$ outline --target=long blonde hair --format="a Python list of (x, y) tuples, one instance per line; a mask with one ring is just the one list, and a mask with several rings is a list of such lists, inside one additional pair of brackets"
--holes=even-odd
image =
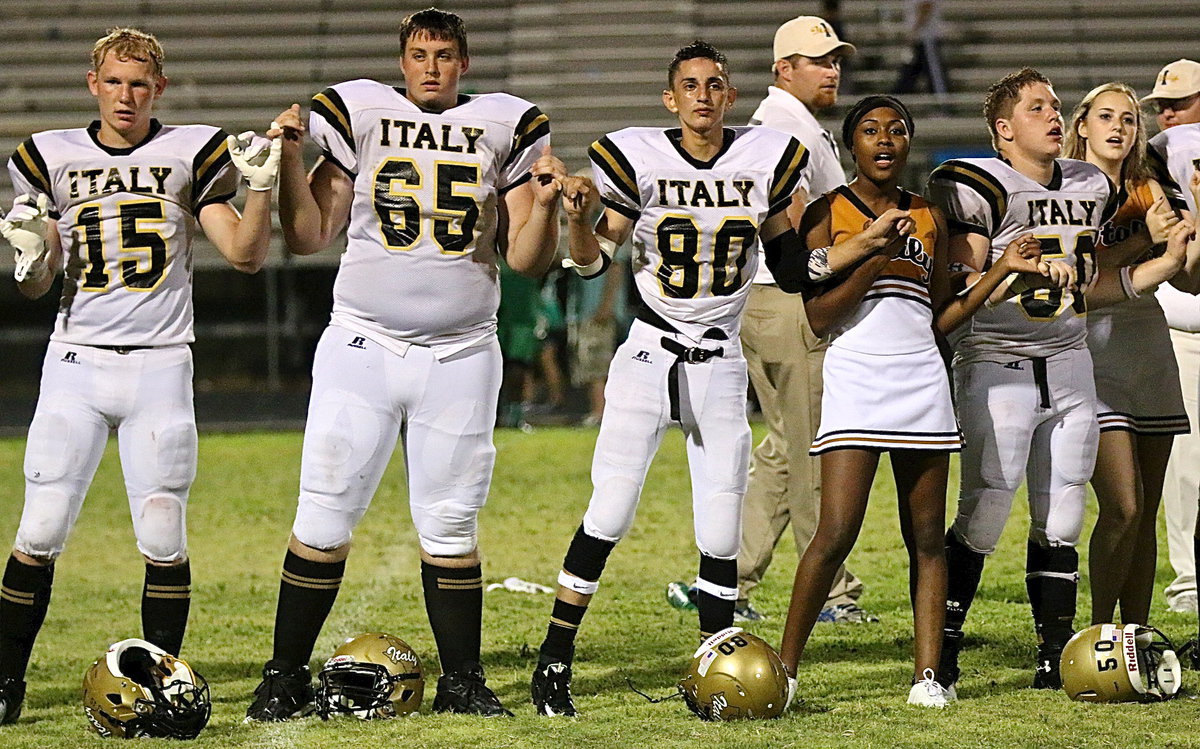
[(1104, 93), (1115, 92), (1123, 94), (1129, 98), (1135, 115), (1136, 133), (1133, 146), (1123, 161), (1121, 175), (1123, 181), (1141, 181), (1151, 178), (1153, 174), (1147, 161), (1147, 137), (1145, 131), (1142, 113), (1135, 90), (1123, 82), (1109, 82), (1092, 89), (1077, 106), (1073, 112), (1065, 134), (1064, 157), (1086, 161), (1087, 147), (1086, 139), (1078, 134), (1079, 124), (1087, 117), (1096, 98)]

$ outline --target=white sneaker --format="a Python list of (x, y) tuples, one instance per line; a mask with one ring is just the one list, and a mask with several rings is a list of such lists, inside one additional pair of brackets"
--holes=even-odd
[(1184, 592), (1170, 599), (1168, 603), (1168, 609), (1173, 612), (1197, 614), (1198, 600), (1196, 592)]
[(907, 702), (911, 705), (915, 705), (924, 707), (945, 708), (949, 702), (948, 693), (934, 678), (934, 673), (932, 669), (924, 669), (923, 678), (912, 685)]

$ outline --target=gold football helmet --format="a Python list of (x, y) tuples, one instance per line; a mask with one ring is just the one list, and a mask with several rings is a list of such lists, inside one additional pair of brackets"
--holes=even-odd
[(416, 712), (421, 705), (425, 684), (423, 671), (418, 655), (399, 638), (383, 633), (369, 633), (350, 638), (338, 648), (320, 672), (316, 700), (318, 714), (325, 719), (336, 713), (348, 713), (363, 719), (396, 717)]
[(696, 652), (690, 666), (678, 684), (678, 688), (690, 710), (704, 720), (722, 720), (776, 718), (783, 713), (787, 701), (788, 681), (782, 661), (774, 649), (763, 640), (735, 626), (714, 635), (704, 642)]
[(1158, 630), (1130, 623), (1122, 627), (1112, 624), (1097, 624), (1076, 633), (1064, 648), (1061, 659), (1061, 675), (1064, 689), (1073, 700), (1097, 702), (1144, 702), (1170, 699), (1179, 691), (1182, 670), (1170, 641)]
[(83, 700), (85, 714), (92, 728), (103, 737), (135, 738), (140, 737), (195, 738), (209, 721), (211, 704), (207, 682), (185, 662), (150, 643), (139, 639), (128, 639), (116, 643), (87, 670), (83, 682)]

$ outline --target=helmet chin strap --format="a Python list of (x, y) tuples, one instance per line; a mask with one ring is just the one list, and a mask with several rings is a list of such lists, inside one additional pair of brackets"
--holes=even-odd
[(652, 704), (656, 704), (677, 698), (683, 698), (683, 693), (678, 691), (659, 698), (655, 698), (643, 692), (635, 687), (631, 678), (626, 675), (625, 679), (628, 686), (631, 690), (644, 698)]

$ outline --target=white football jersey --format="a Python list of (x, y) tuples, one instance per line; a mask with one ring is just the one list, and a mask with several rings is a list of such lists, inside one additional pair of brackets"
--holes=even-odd
[(1165, 163), (1166, 169), (1174, 183), (1180, 188), (1187, 206), (1194, 216), (1199, 215), (1192, 195), (1188, 186), (1193, 172), (1200, 167), (1200, 123), (1173, 126), (1154, 136), (1149, 143), (1152, 160), (1159, 159)]
[[(1074, 265), (1081, 285), (1089, 283), (1095, 274), (1094, 249), (1098, 230), (1116, 209), (1116, 189), (1099, 168), (1080, 160), (1056, 159), (1052, 181), (1044, 186), (1022, 174), (998, 157), (949, 160), (932, 171), (928, 188), (931, 201), (943, 209), (952, 234), (976, 233), (989, 238), (991, 246), (983, 271), (1001, 255), (1010, 241), (1028, 232), (1040, 239), (1043, 259), (1060, 259)], [(1068, 290), (1036, 289), (1025, 291), (990, 309), (982, 308), (950, 336), (957, 355), (962, 361), (1007, 362), (1034, 357), (1045, 357), (1086, 344), (1085, 298)]]
[(8, 164), (15, 193), (46, 194), (63, 248), (66, 279), (52, 340), (83, 345), (160, 346), (193, 342), (192, 281), (192, 241), (201, 207), (234, 198), (240, 176), (229, 160), (225, 131), (207, 125), (163, 126), (155, 119), (146, 140), (131, 148), (111, 148), (98, 141), (99, 121), (88, 127), (37, 133), (17, 147)]
[(403, 90), (364, 78), (335, 85), (313, 96), (309, 132), (315, 143), (354, 180), (347, 245), (334, 287), (333, 322), (377, 338), (433, 347), (443, 356), (494, 334), (499, 296), (497, 260), (498, 202), (505, 192), (528, 181), (531, 167), (549, 140), (549, 119), (528, 101), (503, 93), (461, 96), (457, 105), (440, 113), (424, 111), (406, 97)]
[(697, 340), (710, 328), (720, 328), (730, 339), (737, 337), (741, 313), (759, 261), (758, 230), (764, 221), (787, 207), (803, 176), (809, 156), (797, 139), (767, 127), (724, 128), (724, 148), (709, 162), (699, 162), (682, 148), (680, 130), (636, 127), (614, 132), (594, 143), (588, 152), (603, 205), (635, 221), (632, 237), (634, 279), (644, 304), (682, 333)]

